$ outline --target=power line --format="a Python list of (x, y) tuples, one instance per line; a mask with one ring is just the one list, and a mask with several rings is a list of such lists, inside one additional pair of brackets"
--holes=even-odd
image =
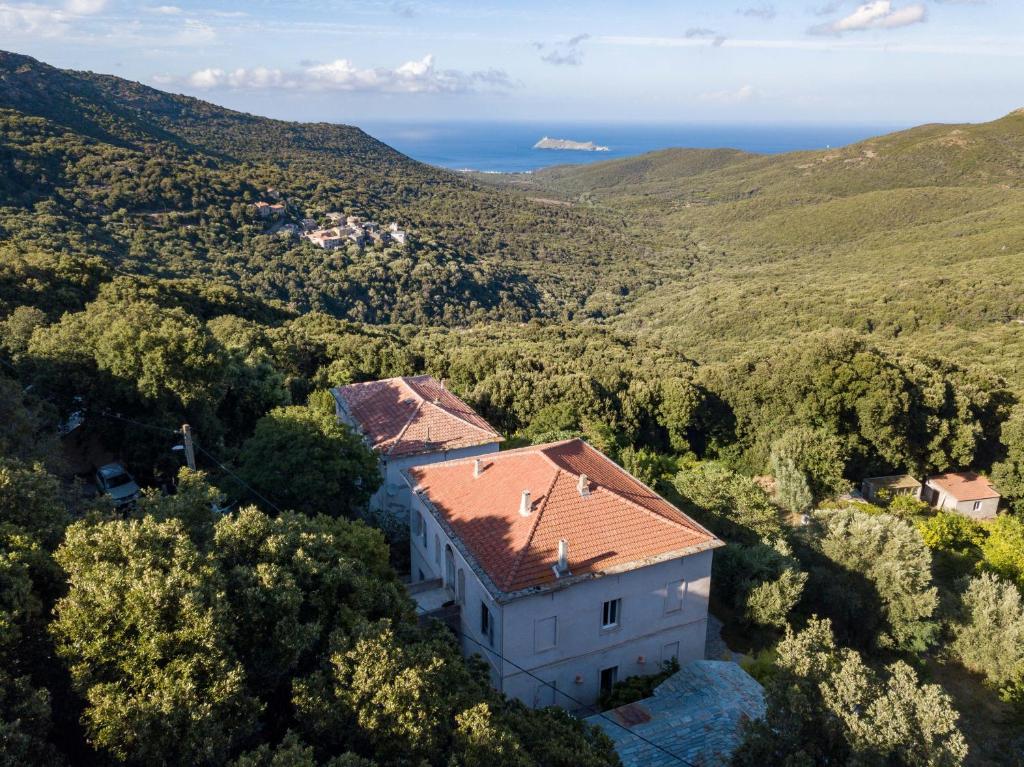
[[(492, 655), (532, 678), (583, 708), (593, 712), (602, 719), (613, 724), (644, 743), (690, 767), (697, 766), (672, 751), (626, 727), (591, 704), (587, 704), (521, 666), (464, 632), (460, 629), (453, 629), (459, 635), (480, 647), (484, 652)], [(282, 509), (265, 497), (198, 443), (193, 440), (193, 446), (204, 454), (222, 470), (234, 478), (254, 495), (279, 513), (283, 513)], [(99, 414), (134, 425), (180, 436), (180, 431), (152, 425), (108, 413)], [(425, 615), (429, 613), (417, 604), (415, 609)]]
[[(505, 662), (536, 680), (545, 686), (549, 687), (557, 694), (561, 695), (580, 706), (594, 713), (601, 718), (624, 730), (629, 734), (643, 742), (677, 760), (688, 767), (695, 767), (697, 766), (672, 751), (626, 727), (592, 705), (586, 704), (563, 690), (559, 690), (556, 685), (543, 679), (509, 659), (503, 656), (492, 648), (485, 645), (460, 629), (452, 629), (455, 633), (479, 646), (486, 652)], [(428, 612), (416, 604), (416, 610), (427, 616)]]
[(251, 493), (275, 510), (279, 514), (284, 514), (283, 510), (276, 504), (257, 491), (243, 479), (233, 471), (221, 462), (207, 450), (193, 440), (193, 446), (205, 455), (218, 466), (221, 470), (230, 475)]
[(117, 420), (137, 426), (160, 432), (177, 436), (181, 436), (180, 430), (172, 429), (142, 422), (104, 411), (92, 411), (98, 415)]
[[(256, 497), (280, 514), (284, 513), (280, 507), (260, 493), (237, 474), (193, 439), (192, 446), (200, 451), (223, 471), (231, 476), (240, 484)], [(180, 437), (183, 435), (181, 430), (157, 426), (103, 411), (96, 411), (98, 415), (114, 419), (140, 427)]]

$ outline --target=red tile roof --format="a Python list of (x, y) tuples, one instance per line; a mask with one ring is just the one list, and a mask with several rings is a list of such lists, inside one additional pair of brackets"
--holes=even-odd
[(951, 472), (929, 477), (928, 482), (935, 485), (959, 501), (966, 501), (981, 500), (1000, 497), (999, 493), (991, 486), (988, 479), (973, 472)]
[(433, 377), (432, 376), (401, 377), (344, 386), (334, 389), (335, 398), (340, 406), (356, 424), (373, 449), (385, 455), (395, 457), (438, 452), (503, 441), (501, 435), (467, 405)]
[[(406, 475), (500, 591), (507, 593), (554, 583), (559, 539), (569, 543), (569, 571), (575, 576), (626, 569), (662, 555), (723, 545), (717, 538), (585, 442), (579, 439), (482, 455), (480, 477), (474, 477), (474, 458), (410, 468)], [(527, 517), (519, 513), (523, 490), (529, 490), (532, 509)], [(586, 474), (589, 495), (581, 495), (577, 486), (581, 474)]]

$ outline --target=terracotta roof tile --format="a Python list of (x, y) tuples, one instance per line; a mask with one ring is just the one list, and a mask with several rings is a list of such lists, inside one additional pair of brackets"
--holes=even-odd
[(972, 472), (951, 472), (929, 477), (928, 482), (933, 483), (959, 501), (966, 501), (981, 500), (1000, 497), (999, 493), (992, 487), (987, 478)]
[(401, 377), (344, 386), (334, 389), (335, 399), (357, 425), (373, 449), (386, 455), (394, 457), (438, 452), (502, 441), (502, 437), (480, 416), (432, 376)]
[[(455, 534), (500, 591), (507, 593), (554, 582), (559, 539), (569, 542), (569, 569), (573, 576), (598, 573), (693, 547), (714, 547), (722, 545), (718, 539), (588, 444), (578, 439), (480, 456), (482, 473), (474, 478), (474, 458), (415, 467), (406, 474)], [(530, 491), (531, 513), (525, 517), (518, 513), (523, 491)], [(577, 486), (581, 474), (586, 474), (589, 494), (582, 497)]]

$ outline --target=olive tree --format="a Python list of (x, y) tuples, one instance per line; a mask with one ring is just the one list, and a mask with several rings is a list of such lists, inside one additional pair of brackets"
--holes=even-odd
[(813, 618), (799, 634), (790, 630), (779, 645), (776, 671), (766, 685), (766, 716), (744, 726), (741, 744), (733, 754), (733, 767), (760, 767), (767, 764), (783, 767), (868, 767), (883, 764), (899, 767), (955, 767), (962, 764), (967, 752), (966, 742), (956, 725), (957, 715), (948, 696), (936, 685), (920, 685), (913, 669), (902, 661), (891, 664), (880, 673), (873, 671), (855, 651), (837, 646), (829, 621)]

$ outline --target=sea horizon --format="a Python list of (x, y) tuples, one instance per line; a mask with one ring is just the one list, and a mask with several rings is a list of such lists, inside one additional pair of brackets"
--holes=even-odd
[[(500, 173), (526, 173), (555, 165), (591, 163), (627, 157), (670, 148), (730, 148), (761, 154), (775, 154), (793, 151), (835, 148), (908, 127), (903, 125), (794, 123), (790, 124), (672, 123), (504, 121), (377, 121), (366, 121), (359, 126), (368, 134), (418, 161), (452, 170)], [(534, 144), (544, 137), (592, 143), (608, 147), (607, 151), (533, 149)]]

